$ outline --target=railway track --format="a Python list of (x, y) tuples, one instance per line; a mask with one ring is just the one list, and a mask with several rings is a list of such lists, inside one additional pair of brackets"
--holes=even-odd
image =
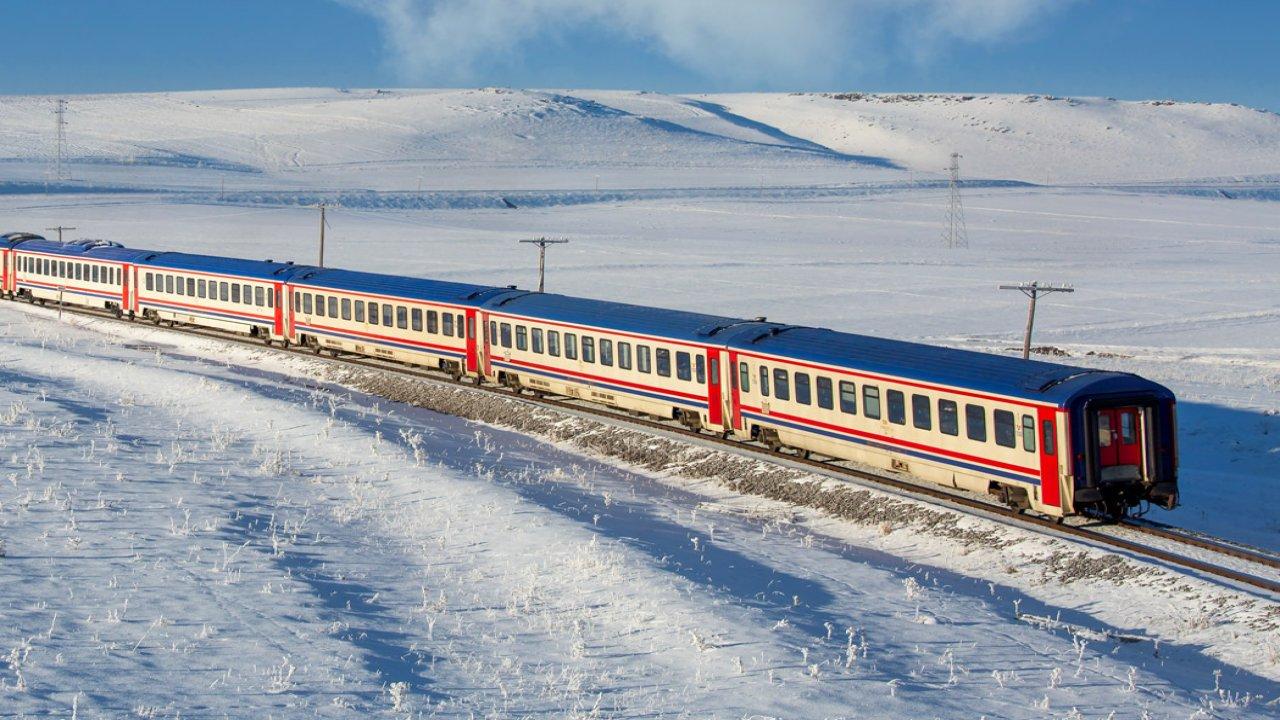
[[(768, 448), (753, 442), (731, 439), (692, 430), (678, 423), (632, 416), (569, 398), (519, 394), (508, 388), (455, 379), (442, 371), (346, 354), (327, 357), (299, 347), (283, 348), (231, 332), (191, 326), (167, 325), (169, 331), (332, 362), (399, 374), (467, 388), (525, 402), (592, 416), (687, 438), (822, 471), (826, 474), (851, 478), (880, 487), (999, 517), (1009, 523), (1090, 542), (1280, 595), (1280, 581), (1243, 569), (1217, 564), (1185, 552), (1179, 552), (1131, 538), (1125, 535), (1157, 539), (1164, 542), (1235, 560), (1237, 564), (1280, 571), (1280, 555), (1156, 522), (1129, 519), (1113, 525), (1077, 524), (1023, 513), (978, 497), (853, 467), (835, 459), (821, 459)], [(142, 325), (142, 321), (127, 321), (109, 312), (75, 307), (62, 307), (58, 311), (128, 325)]]

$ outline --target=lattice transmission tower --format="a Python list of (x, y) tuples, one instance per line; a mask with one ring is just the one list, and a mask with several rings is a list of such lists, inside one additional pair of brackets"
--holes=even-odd
[(949, 193), (948, 204), (943, 235), (943, 240), (947, 248), (968, 248), (968, 240), (963, 207), (960, 192), (959, 159), (963, 156), (954, 152), (950, 155), (951, 161), (949, 168)]
[(56, 102), (54, 111), (56, 126), (56, 148), (54, 174), (55, 179), (60, 181), (67, 179), (65, 168), (66, 142), (66, 113), (67, 103), (66, 99), (58, 98)]

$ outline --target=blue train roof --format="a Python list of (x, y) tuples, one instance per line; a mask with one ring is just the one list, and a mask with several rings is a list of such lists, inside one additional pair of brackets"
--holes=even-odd
[(769, 328), (736, 333), (726, 342), (732, 348), (760, 352), (880, 374), (909, 378), (935, 384), (959, 386), (1000, 395), (1064, 404), (1085, 391), (1104, 392), (1148, 391), (1163, 396), (1172, 394), (1162, 386), (1135, 375), (1007, 356), (834, 331), (825, 329), (775, 325)]
[(496, 297), (485, 304), (487, 310), (535, 317), (573, 324), (603, 327), (633, 333), (708, 344), (722, 340), (727, 334), (748, 326), (757, 326), (761, 323), (736, 318), (551, 294), (522, 291), (513, 291), (503, 296)]
[(45, 240), (44, 236), (23, 232), (11, 232), (0, 235), (0, 248), (11, 248), (28, 241), (37, 240)]
[(491, 297), (513, 291), (508, 288), (345, 270), (313, 267), (294, 276), (293, 282), (321, 287), (428, 301), (441, 302), (472, 306), (478, 306)]
[[(117, 243), (98, 240), (79, 240), (64, 242), (51, 241), (39, 236), (30, 236), (24, 240), (18, 240), (12, 246), (22, 251), (52, 254), (75, 258), (83, 258), (108, 261), (136, 262), (150, 251), (125, 248)], [(20, 233), (12, 233), (3, 237), (24, 235)]]
[(250, 260), (217, 256), (201, 255), (173, 252), (142, 251), (143, 255), (135, 262), (155, 267), (231, 275), (265, 280), (284, 281), (305, 268), (286, 263), (263, 260)]

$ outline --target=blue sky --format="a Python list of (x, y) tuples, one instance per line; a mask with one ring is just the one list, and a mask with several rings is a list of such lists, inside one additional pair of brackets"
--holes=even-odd
[(0, 24), (6, 31), (0, 62), (0, 94), (48, 94), (312, 85), (350, 87), (426, 86), (595, 87), (675, 91), (822, 90), (1016, 92), (1233, 102), (1280, 111), (1280, 0), (820, 0), (652, 0), (2, 0)]

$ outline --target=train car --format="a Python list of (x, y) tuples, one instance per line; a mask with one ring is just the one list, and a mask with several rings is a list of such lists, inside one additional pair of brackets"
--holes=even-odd
[(17, 292), (17, 249), (21, 244), (34, 240), (41, 241), (46, 240), (42, 236), (30, 233), (17, 232), (0, 235), (0, 293), (12, 300)]
[(722, 355), (724, 334), (759, 324), (755, 321), (517, 290), (486, 302), (482, 317), (486, 331), (482, 349), (481, 375), (494, 382), (535, 392), (561, 394), (666, 419), (677, 419), (691, 428), (724, 432), (726, 400)]
[(14, 246), (9, 254), (13, 274), (11, 281), (13, 295), (34, 302), (52, 302), (112, 310), (119, 315), (128, 310), (132, 302), (132, 271), (137, 261), (146, 251), (130, 250), (116, 243), (98, 240), (80, 240), (64, 243), (49, 241), (37, 236), (28, 238)]
[(151, 321), (197, 325), (245, 333), (268, 342), (286, 340), (284, 292), (285, 282), (302, 269), (292, 264), (264, 260), (260, 261), (172, 252), (150, 252), (136, 260), (134, 283), (136, 290), (132, 311)]
[(1178, 503), (1174, 396), (1164, 387), (1133, 375), (816, 329), (781, 325), (731, 336), (725, 352), (734, 367), (731, 414), (734, 431), (776, 447), (786, 446), (909, 473), (938, 484), (995, 494), (1012, 505), (1057, 517), (1087, 511), (1118, 515), (1146, 500), (1171, 508)]
[(325, 348), (335, 353), (343, 351), (441, 369), (458, 378), (468, 375), (477, 378), (481, 361), (477, 315), (479, 307), (489, 298), (509, 293), (511, 289), (315, 267), (299, 274), (289, 282), (290, 300), (286, 328), (290, 340), (319, 352)]

